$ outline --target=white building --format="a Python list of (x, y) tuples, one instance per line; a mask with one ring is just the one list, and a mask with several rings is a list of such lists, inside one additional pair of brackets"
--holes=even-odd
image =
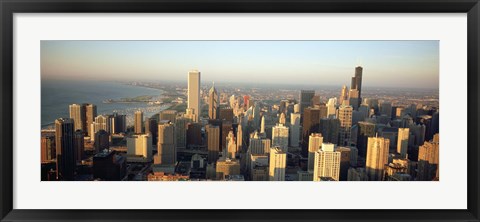
[(339, 182), (340, 177), (340, 173), (341, 153), (335, 150), (335, 145), (331, 143), (322, 143), (322, 149), (315, 152), (315, 157), (314, 174), (313, 181), (320, 181), (320, 177), (330, 177)]
[(289, 138), (288, 140), (289, 134), (289, 128), (286, 126), (282, 124), (277, 124), (276, 126), (272, 127), (272, 146), (277, 146), (281, 148), (284, 152), (287, 152), (288, 150), (288, 144)]
[(270, 150), (269, 171), (269, 181), (285, 181), (286, 160), (286, 153), (281, 149), (278, 147), (272, 147)]

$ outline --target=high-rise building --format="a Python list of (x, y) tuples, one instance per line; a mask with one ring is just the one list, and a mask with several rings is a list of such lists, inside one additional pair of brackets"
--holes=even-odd
[(75, 161), (75, 151), (74, 147), (75, 142), (74, 131), (75, 131), (74, 120), (70, 118), (60, 118), (55, 120), (55, 134), (56, 156), (57, 161), (56, 163), (57, 175), (57, 180), (64, 180), (69, 181), (74, 180), (76, 162)]
[(361, 121), (357, 123), (358, 130), (356, 147), (358, 148), (359, 154), (361, 156), (364, 158), (366, 157), (368, 141), (369, 136), (370, 137), (374, 137), (376, 132), (376, 126), (374, 123)]
[(119, 155), (115, 155), (114, 151), (105, 151), (97, 154), (93, 157), (93, 175), (94, 179), (100, 179), (106, 181), (120, 181), (125, 177), (126, 173), (126, 159)]
[(335, 144), (324, 143), (320, 146), (323, 147), (315, 152), (313, 181), (321, 181), (321, 177), (330, 177), (338, 182), (340, 178), (340, 173), (341, 153), (335, 150)]
[(338, 119), (333, 119), (323, 118), (321, 119), (320, 120), (320, 127), (319, 132), (322, 134), (324, 142), (332, 143), (334, 144), (338, 144), (340, 125), (340, 120)]
[(304, 113), (304, 109), (313, 105), (312, 100), (315, 94), (315, 91), (313, 90), (301, 90), (300, 93), (300, 113), (302, 114)]
[(351, 105), (352, 106), (354, 110), (358, 110), (359, 106), (361, 102), (359, 95), (359, 90), (355, 89), (350, 89), (349, 94), (349, 105)]
[(209, 119), (218, 119), (219, 115), (219, 97), (217, 91), (214, 86), (214, 82), (213, 84), (209, 91), (208, 98), (208, 111)]
[(422, 181), (430, 181), (436, 178), (439, 178), (439, 134), (435, 134), (433, 140), (426, 142), (421, 146), (419, 147), (418, 162), (418, 169), (417, 180)]
[(233, 126), (231, 122), (222, 122), (220, 133), (221, 133), (221, 144), (220, 151), (223, 151), (226, 147), (227, 149), (226, 143), (226, 139), (228, 135), (228, 134), (233, 128)]
[(41, 161), (42, 163), (49, 162), (55, 159), (56, 158), (55, 151), (56, 147), (55, 146), (55, 134), (47, 133), (43, 133), (42, 131), (41, 142)]
[(339, 104), (342, 105), (351, 105), (349, 104), (348, 87), (345, 85), (343, 85), (342, 88), (340, 98)]
[(350, 147), (337, 147), (336, 151), (340, 152), (340, 181), (347, 181), (348, 177), (348, 169), (350, 168), (351, 164), (351, 158), (352, 154), (351, 149)]
[(207, 159), (209, 163), (214, 163), (218, 160), (218, 156), (220, 151), (220, 127), (218, 126), (212, 125), (208, 125), (204, 128), (206, 129), (207, 139), (207, 145), (208, 155)]
[(219, 109), (219, 119), (226, 121), (233, 122), (233, 109), (229, 107), (224, 107)]
[(368, 176), (366, 171), (365, 168), (349, 168), (348, 171), (348, 175), (347, 180), (350, 181), (368, 181)]
[(321, 149), (322, 143), (323, 143), (323, 139), (322, 134), (318, 133), (313, 133), (309, 136), (308, 153), (308, 164), (307, 169), (308, 171), (312, 171), (314, 170), (315, 160), (315, 152), (316, 152)]
[(286, 125), (286, 118), (285, 113), (282, 112), (281, 114), (280, 112), (279, 121), (278, 123), (281, 124)]
[(281, 148), (284, 152), (287, 152), (288, 150), (288, 144), (289, 128), (286, 126), (282, 124), (277, 124), (276, 126), (272, 127), (272, 146), (277, 146)]
[(283, 151), (278, 147), (271, 147), (270, 150), (269, 171), (269, 181), (285, 181), (286, 160), (286, 153)]
[(265, 116), (262, 116), (261, 120), (260, 129), (260, 133), (265, 133)]
[(81, 130), (85, 133), (87, 129), (86, 124), (86, 108), (85, 104), (71, 104), (73, 105), (69, 105), (69, 108), (70, 118), (73, 119), (75, 127), (75, 130)]
[(330, 98), (328, 101), (327, 106), (326, 104), (327, 110), (327, 117), (330, 118), (335, 118), (336, 116), (336, 112), (337, 100), (334, 96), (334, 98)]
[(385, 102), (385, 101), (381, 103), (380, 104), (380, 114), (382, 115), (386, 115), (390, 120), (392, 117), (392, 104), (389, 102)]
[(147, 134), (136, 134), (129, 137), (127, 139), (127, 154), (131, 156), (140, 156), (147, 161), (151, 161), (152, 157), (152, 139), (151, 135)]
[(352, 106), (348, 106), (342, 105), (339, 107), (338, 114), (338, 119), (340, 120), (339, 139), (339, 145), (344, 146), (348, 146), (350, 142), (351, 134), (350, 128), (352, 127), (352, 114), (353, 110)]
[(75, 160), (77, 162), (81, 162), (84, 157), (84, 132), (81, 130), (76, 130), (74, 134), (74, 142)]
[(237, 147), (237, 151), (240, 152), (245, 152), (244, 147), (243, 133), (243, 129), (242, 124), (239, 124), (237, 128), (237, 142), (236, 140)]
[(397, 149), (397, 153), (399, 153), (402, 159), (407, 157), (408, 146), (409, 140), (409, 128), (399, 128), (398, 130)]
[(299, 104), (295, 104), (294, 107), (294, 113), (302, 113), (300, 112), (301, 110), (301, 105)]
[(201, 115), (200, 98), (200, 90), (201, 74), (198, 70), (193, 70), (188, 73), (188, 107), (189, 109), (193, 109), (193, 113), (196, 117), (196, 119), (194, 119), (194, 122), (198, 122)]
[(302, 124), (303, 128), (302, 129), (302, 155), (307, 156), (308, 152), (308, 143), (309, 137), (311, 133), (319, 132), (320, 114), (320, 109), (316, 108), (310, 108), (310, 107), (304, 109), (303, 119)]
[(359, 101), (361, 101), (362, 83), (362, 77), (363, 69), (361, 66), (357, 66), (355, 69), (355, 75), (356, 76), (352, 77), (351, 89), (355, 89), (358, 90), (358, 95)]
[(188, 118), (182, 116), (178, 116), (176, 119), (175, 124), (175, 129), (176, 143), (176, 147), (179, 148), (186, 148), (187, 144), (187, 124), (192, 122), (192, 120)]
[(201, 134), (202, 126), (200, 123), (188, 123), (187, 126), (187, 147), (193, 148), (197, 148), (201, 146), (202, 146), (203, 143)]
[(234, 135), (233, 130), (230, 130), (228, 135), (226, 139), (226, 149), (224, 150), (226, 155), (224, 155), (224, 157), (232, 159), (235, 159), (236, 157), (237, 152), (236, 139)]
[(384, 179), (384, 169), (386, 164), (388, 164), (388, 160), (389, 148), (390, 140), (385, 138), (379, 137), (369, 137), (368, 140), (367, 154), (366, 163), (366, 171), (370, 181), (380, 181)]
[(91, 137), (95, 136), (92, 133), (92, 125), (94, 122), (97, 115), (97, 109), (96, 105), (92, 104), (86, 104), (86, 121), (87, 127), (86, 125), (87, 135)]
[(165, 120), (167, 120), (175, 124), (176, 123), (176, 119), (178, 115), (176, 110), (164, 110), (160, 112), (160, 121)]
[(246, 110), (250, 108), (252, 104), (250, 102), (250, 97), (249, 95), (245, 95), (243, 96), (244, 102), (244, 109)]
[(216, 168), (216, 176), (217, 180), (223, 180), (226, 176), (231, 175), (239, 175), (240, 173), (240, 164), (239, 160), (234, 159), (230, 159), (226, 158), (228, 159), (222, 159), (217, 161)]
[(142, 134), (144, 132), (143, 129), (143, 112), (139, 110), (136, 110), (134, 114), (134, 133), (137, 134)]
[(158, 124), (156, 119), (154, 118), (146, 118), (145, 123), (145, 134), (151, 134), (152, 136), (152, 145), (153, 145), (157, 144), (158, 134)]
[(253, 136), (254, 137), (251, 137), (249, 141), (249, 145), (248, 152), (251, 154), (263, 154), (268, 153), (270, 152), (271, 144), (271, 140), (266, 138), (261, 138), (260, 136), (256, 131)]
[(300, 120), (301, 114), (299, 113), (291, 113), (290, 116), (290, 133), (289, 137), (290, 141), (290, 146), (293, 147), (299, 147), (300, 137)]
[(105, 149), (109, 149), (109, 144), (110, 146), (109, 140), (110, 134), (104, 130), (98, 130), (94, 135), (95, 138), (94, 143), (95, 153), (99, 153), (103, 151)]
[[(126, 115), (120, 115), (115, 112), (114, 112), (112, 117), (113, 121), (114, 122), (109, 123), (114, 126), (110, 128), (114, 129), (114, 131), (110, 133), (115, 134), (128, 131), (127, 130), (127, 126)], [(88, 109), (86, 110), (88, 111)], [(88, 112), (86, 113), (88, 114)]]
[(173, 123), (166, 120), (162, 120), (158, 125), (158, 143), (157, 147), (158, 151), (157, 156), (154, 160), (155, 164), (161, 164), (170, 165), (176, 163), (177, 155), (176, 147), (175, 143), (176, 141), (175, 132), (175, 128)]

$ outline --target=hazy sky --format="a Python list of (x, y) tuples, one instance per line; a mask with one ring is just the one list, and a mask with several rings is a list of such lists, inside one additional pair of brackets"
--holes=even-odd
[(202, 74), (202, 83), (219, 82), (242, 82), (320, 85), (349, 85), (356, 65), (363, 65), (363, 86), (375, 86), (420, 88), (439, 88), (439, 41), (433, 41), (55, 41), (51, 41), (41, 41), (41, 76), (45, 79), (128, 80), (166, 80), (187, 81), (187, 72), (192, 69), (198, 69)]

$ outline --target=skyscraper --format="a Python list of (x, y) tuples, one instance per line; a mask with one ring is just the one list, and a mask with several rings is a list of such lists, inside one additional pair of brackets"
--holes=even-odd
[(359, 155), (363, 157), (364, 158), (366, 157), (368, 141), (369, 136), (370, 137), (374, 137), (375, 135), (376, 130), (376, 126), (374, 123), (361, 121), (357, 123), (358, 130), (357, 137), (357, 143), (356, 143), (359, 153)]
[(87, 129), (86, 124), (86, 108), (85, 104), (73, 104), (69, 106), (69, 108), (70, 118), (73, 119), (75, 127), (75, 130), (81, 130), (85, 133)]
[(140, 156), (146, 160), (147, 162), (151, 161), (152, 157), (152, 140), (151, 135), (147, 134), (138, 134), (134, 135), (131, 135), (133, 136), (127, 138), (127, 154), (133, 156)]
[(308, 171), (312, 171), (314, 170), (315, 160), (315, 152), (316, 152), (321, 149), (322, 144), (323, 142), (323, 138), (321, 134), (319, 133), (312, 133), (309, 137), (308, 157), (308, 164), (307, 169)]
[(74, 147), (75, 142), (74, 131), (75, 131), (74, 120), (70, 118), (60, 118), (55, 120), (55, 135), (56, 155), (57, 163), (56, 161), (57, 176), (56, 174), (58, 180), (64, 180), (69, 181), (74, 180), (75, 168), (76, 165), (75, 160), (75, 151)]
[[(345, 85), (343, 85), (342, 88), (340, 98), (339, 104), (342, 105), (351, 105), (349, 104), (348, 87)], [(346, 102), (346, 104), (343, 103)]]
[(304, 109), (303, 119), (302, 124), (303, 128), (302, 129), (302, 155), (307, 157), (308, 153), (308, 143), (309, 137), (311, 133), (319, 132), (320, 114), (320, 109), (316, 108), (313, 108), (309, 107)]
[(432, 140), (424, 143), (423, 145), (419, 147), (418, 160), (418, 169), (417, 180), (422, 181), (430, 181), (434, 179), (439, 177), (439, 134), (435, 134)]
[(233, 130), (230, 130), (228, 135), (226, 139), (226, 149), (224, 150), (226, 155), (224, 155), (224, 157), (232, 159), (234, 159), (236, 158), (237, 148), (236, 143), (236, 139), (234, 135)]
[(94, 134), (95, 139), (94, 140), (94, 144), (95, 152), (98, 153), (102, 152), (105, 149), (109, 149), (109, 137), (110, 137), (109, 133), (104, 130), (100, 130)]
[(351, 148), (347, 147), (337, 147), (336, 151), (340, 152), (340, 181), (347, 181), (348, 177), (348, 168), (349, 170), (351, 161), (352, 153)]
[(271, 140), (267, 138), (261, 138), (257, 132), (255, 132), (251, 138), (249, 140), (249, 144), (248, 153), (251, 154), (263, 154), (268, 153), (270, 152), (271, 144)]
[(81, 130), (76, 130), (74, 134), (74, 142), (75, 160), (77, 162), (81, 162), (84, 156), (84, 132)]
[(156, 119), (152, 118), (146, 118), (145, 123), (145, 134), (151, 134), (152, 138), (152, 145), (158, 144), (157, 143), (158, 135), (158, 124)]
[[(175, 127), (176, 147), (179, 148), (186, 148), (186, 140), (187, 124), (191, 122), (192, 120), (188, 118), (186, 118), (182, 116), (178, 116), (177, 118), (176, 116)], [(158, 131), (157, 134), (158, 136)]]
[(300, 113), (291, 113), (290, 116), (290, 137), (289, 135), (290, 142), (290, 146), (293, 147), (299, 147), (300, 135)]
[(338, 182), (340, 178), (340, 173), (341, 153), (335, 150), (335, 144), (323, 143), (321, 149), (315, 152), (315, 159), (314, 170), (313, 181), (321, 181), (321, 177), (330, 177)]
[(398, 130), (397, 149), (397, 153), (399, 153), (401, 157), (402, 158), (406, 158), (408, 149), (409, 137), (409, 128), (399, 128)]
[(282, 151), (287, 152), (288, 150), (288, 143), (289, 129), (288, 127), (283, 125), (284, 124), (278, 124), (272, 128), (272, 146), (276, 146), (282, 149)]
[(236, 140), (237, 147), (237, 151), (240, 152), (245, 152), (243, 144), (244, 143), (243, 136), (243, 129), (242, 124), (239, 124), (237, 128), (237, 142)]
[(207, 159), (209, 163), (214, 163), (218, 160), (218, 156), (220, 151), (220, 127), (218, 126), (212, 125), (208, 125), (204, 128), (206, 129), (207, 139), (207, 145), (208, 155)]
[(208, 100), (208, 109), (209, 119), (218, 119), (219, 105), (219, 99), (218, 94), (213, 84), (209, 91)]
[(137, 134), (142, 134), (143, 132), (143, 112), (139, 110), (136, 110), (134, 114), (134, 133)]
[(320, 118), (320, 127), (319, 131), (322, 135), (324, 139), (324, 142), (338, 144), (340, 125), (340, 121), (341, 120), (337, 119), (322, 118), (321, 120)]
[(167, 120), (173, 123), (177, 122), (176, 121), (177, 115), (177, 111), (175, 110), (164, 110), (160, 112), (160, 121), (163, 120)]
[(302, 114), (304, 113), (304, 109), (308, 107), (313, 105), (313, 101), (312, 100), (315, 94), (315, 91), (313, 90), (301, 90), (300, 93), (300, 113)]
[(352, 114), (353, 110), (352, 106), (348, 106), (342, 105), (339, 107), (338, 114), (338, 119), (340, 120), (339, 139), (339, 145), (343, 146), (347, 146), (350, 145), (351, 132), (350, 130), (352, 126)]
[(260, 133), (265, 133), (265, 116), (262, 116), (261, 120), (260, 129)]
[(195, 120), (194, 118), (194, 122), (198, 122), (201, 115), (200, 98), (200, 81), (201, 74), (200, 72), (196, 70), (191, 70), (193, 71), (188, 72), (188, 107), (189, 109), (193, 109), (193, 114), (197, 115)]
[(350, 89), (349, 94), (349, 105), (351, 105), (352, 106), (354, 110), (358, 110), (359, 106), (360, 106), (361, 100), (359, 96), (359, 90), (355, 89)]
[(55, 159), (56, 158), (55, 151), (56, 147), (55, 146), (55, 134), (49, 134), (51, 133), (45, 134), (42, 131), (41, 142), (41, 161), (42, 163), (51, 161)]
[(356, 76), (352, 77), (351, 89), (355, 89), (358, 90), (358, 95), (359, 101), (361, 101), (362, 83), (362, 77), (363, 69), (361, 66), (357, 66), (355, 69), (355, 75)]
[(158, 143), (157, 147), (158, 151), (157, 157), (155, 157), (155, 164), (175, 164), (177, 159), (176, 155), (176, 147), (175, 143), (176, 141), (175, 132), (175, 128), (173, 124), (169, 121), (160, 121), (158, 128)]
[(334, 118), (336, 117), (336, 113), (337, 99), (335, 98), (330, 98), (328, 101), (327, 106), (326, 104), (327, 110), (327, 117), (330, 118)]
[(269, 171), (269, 181), (285, 181), (286, 158), (286, 153), (279, 148), (277, 147), (271, 147), (270, 150)]
[(92, 125), (94, 122), (95, 118), (97, 115), (97, 109), (96, 105), (92, 104), (86, 104), (86, 113), (87, 135), (91, 137), (95, 136), (93, 135), (92, 134), (92, 128), (91, 130)]
[(284, 112), (282, 112), (281, 114), (280, 112), (279, 121), (278, 123), (281, 124), (286, 125), (286, 117)]
[(389, 148), (390, 140), (385, 138), (379, 137), (369, 137), (368, 140), (367, 156), (366, 161), (366, 171), (370, 181), (379, 181), (383, 180), (384, 172), (385, 165), (388, 164), (388, 160)]
[(390, 120), (392, 116), (392, 104), (389, 102), (385, 102), (385, 101), (381, 103), (380, 104), (380, 114), (382, 115), (386, 115)]

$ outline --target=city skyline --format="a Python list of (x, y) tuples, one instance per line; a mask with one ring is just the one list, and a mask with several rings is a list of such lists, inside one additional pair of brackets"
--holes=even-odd
[(156, 81), (160, 80), (176, 82), (183, 81), (181, 77), (185, 70), (199, 69), (203, 72), (201, 85), (215, 81), (221, 84), (259, 82), (269, 85), (289, 83), (295, 85), (323, 85), (330, 86), (351, 84), (348, 79), (352, 73), (351, 67), (361, 65), (369, 75), (364, 87), (377, 87), (424, 88), (439, 89), (439, 48), (438, 41), (41, 41), (41, 61), (42, 79), (62, 79), (116, 81)]

